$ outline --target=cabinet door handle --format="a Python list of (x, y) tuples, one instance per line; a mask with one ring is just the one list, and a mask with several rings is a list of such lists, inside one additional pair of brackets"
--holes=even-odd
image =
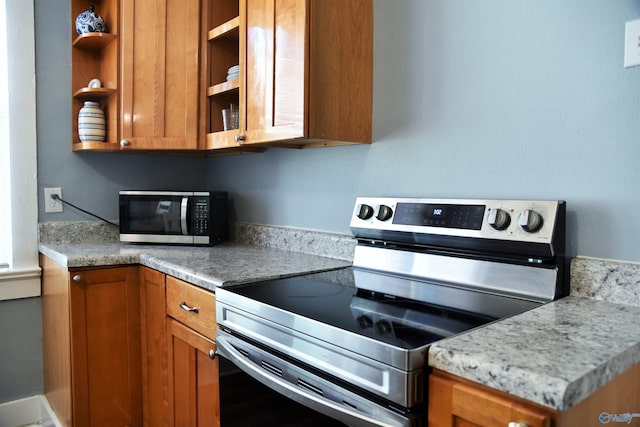
[(128, 140), (124, 139), (123, 138), (120, 142), (121, 147), (128, 147), (130, 143)]
[(240, 134), (236, 135), (234, 137), (235, 142), (240, 142), (245, 140), (245, 136)]
[(210, 349), (208, 354), (211, 360), (215, 359), (216, 354), (214, 350), (212, 349)]
[(72, 279), (75, 283), (79, 283), (82, 282), (82, 276), (77, 274), (72, 277)]
[(519, 422), (509, 422), (508, 427), (529, 427), (528, 424)]
[(199, 308), (197, 307), (189, 307), (184, 300), (180, 304), (180, 308), (187, 312), (199, 313)]

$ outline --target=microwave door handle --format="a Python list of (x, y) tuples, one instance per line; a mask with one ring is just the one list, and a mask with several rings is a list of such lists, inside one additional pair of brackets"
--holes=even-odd
[(348, 418), (349, 425), (356, 427), (401, 427), (405, 425), (404, 423), (375, 419), (367, 415), (349, 407), (340, 405), (335, 402), (293, 385), (271, 374), (252, 363), (241, 353), (223, 336), (217, 335), (216, 342), (217, 349), (216, 353), (228, 359), (246, 373), (274, 390), (287, 397), (302, 404), (309, 403), (311, 407), (320, 412), (330, 416), (337, 416), (344, 422), (344, 417)]
[(188, 235), (188, 223), (187, 218), (188, 208), (188, 204), (189, 198), (187, 197), (183, 197), (181, 203), (181, 230), (183, 235)]

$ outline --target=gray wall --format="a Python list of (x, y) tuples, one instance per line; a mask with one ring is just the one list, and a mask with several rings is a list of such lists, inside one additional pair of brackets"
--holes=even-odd
[(640, 261), (640, 224), (634, 212), (639, 212), (640, 150), (640, 67), (623, 69), (624, 21), (640, 18), (639, 0), (375, 0), (374, 93), (374, 141), (373, 145), (301, 151), (270, 151), (259, 156), (209, 160), (209, 181), (234, 193), (238, 220), (346, 232), (356, 195), (393, 195), (422, 197), (536, 198), (568, 201), (568, 254)]
[[(38, 103), (38, 186), (62, 186), (64, 197), (107, 218), (117, 218), (117, 191), (126, 188), (171, 188), (207, 186), (231, 191), (237, 220), (348, 233), (349, 218), (356, 195), (388, 195), (434, 197), (469, 197), (566, 199), (569, 207), (568, 230), (569, 254), (640, 261), (640, 223), (633, 214), (640, 211), (640, 199), (637, 195), (640, 157), (640, 68), (622, 69), (624, 21), (640, 18), (640, 0), (375, 0), (374, 103), (374, 141), (373, 145), (297, 151), (271, 150), (259, 155), (205, 159), (70, 152), (70, 13), (68, 0), (35, 0)], [(88, 218), (66, 207), (64, 214), (44, 214), (40, 199), (39, 221), (79, 220)], [(25, 365), (0, 353), (0, 367), (21, 370)], [(25, 331), (39, 324), (39, 307), (30, 307), (33, 316), (24, 322)], [(0, 341), (12, 341), (15, 334), (1, 330)], [(22, 385), (16, 384), (14, 394), (21, 394)]]
[(37, 394), (43, 392), (42, 366), (41, 298), (28, 298), (0, 302), (0, 403)]

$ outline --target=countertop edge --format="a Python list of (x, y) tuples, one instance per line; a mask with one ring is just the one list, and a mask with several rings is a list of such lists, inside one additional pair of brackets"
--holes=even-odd
[[(579, 362), (563, 349), (559, 349), (556, 354), (564, 357), (537, 359), (538, 364), (525, 362), (532, 351), (542, 351), (539, 343), (521, 348), (514, 346), (516, 332), (507, 338), (509, 342), (500, 347), (480, 351), (480, 340), (494, 339), (507, 328), (518, 331), (518, 325), (535, 319), (540, 312), (540, 318), (553, 317), (553, 304), (563, 304), (556, 311), (572, 305), (578, 308), (587, 305), (636, 319), (640, 314), (640, 310), (636, 307), (578, 297), (568, 297), (529, 311), (434, 343), (429, 348), (428, 363), (431, 367), (489, 387), (562, 412), (570, 409), (618, 376), (640, 362), (640, 338), (635, 335), (627, 339), (624, 333), (611, 344), (597, 340), (609, 330), (594, 332), (594, 337), (583, 342), (578, 337), (572, 348), (581, 349), (586, 355), (590, 346), (599, 346)], [(573, 324), (565, 318), (560, 320), (567, 329), (575, 328), (578, 336), (591, 326), (580, 319)], [(531, 326), (545, 333), (550, 333), (547, 322)], [(559, 337), (564, 331), (553, 331)], [(477, 346), (469, 350), (469, 343)]]

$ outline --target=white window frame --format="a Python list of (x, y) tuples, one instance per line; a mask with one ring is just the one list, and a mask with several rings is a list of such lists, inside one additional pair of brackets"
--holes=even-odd
[(40, 277), (41, 273), (38, 257), (37, 156), (35, 61), (34, 6), (33, 1), (17, 0), (6, 0), (7, 41), (8, 67), (9, 93), (9, 132), (11, 204), (11, 223), (12, 251), (9, 269), (0, 271), (0, 300), (39, 296), (41, 292)]

